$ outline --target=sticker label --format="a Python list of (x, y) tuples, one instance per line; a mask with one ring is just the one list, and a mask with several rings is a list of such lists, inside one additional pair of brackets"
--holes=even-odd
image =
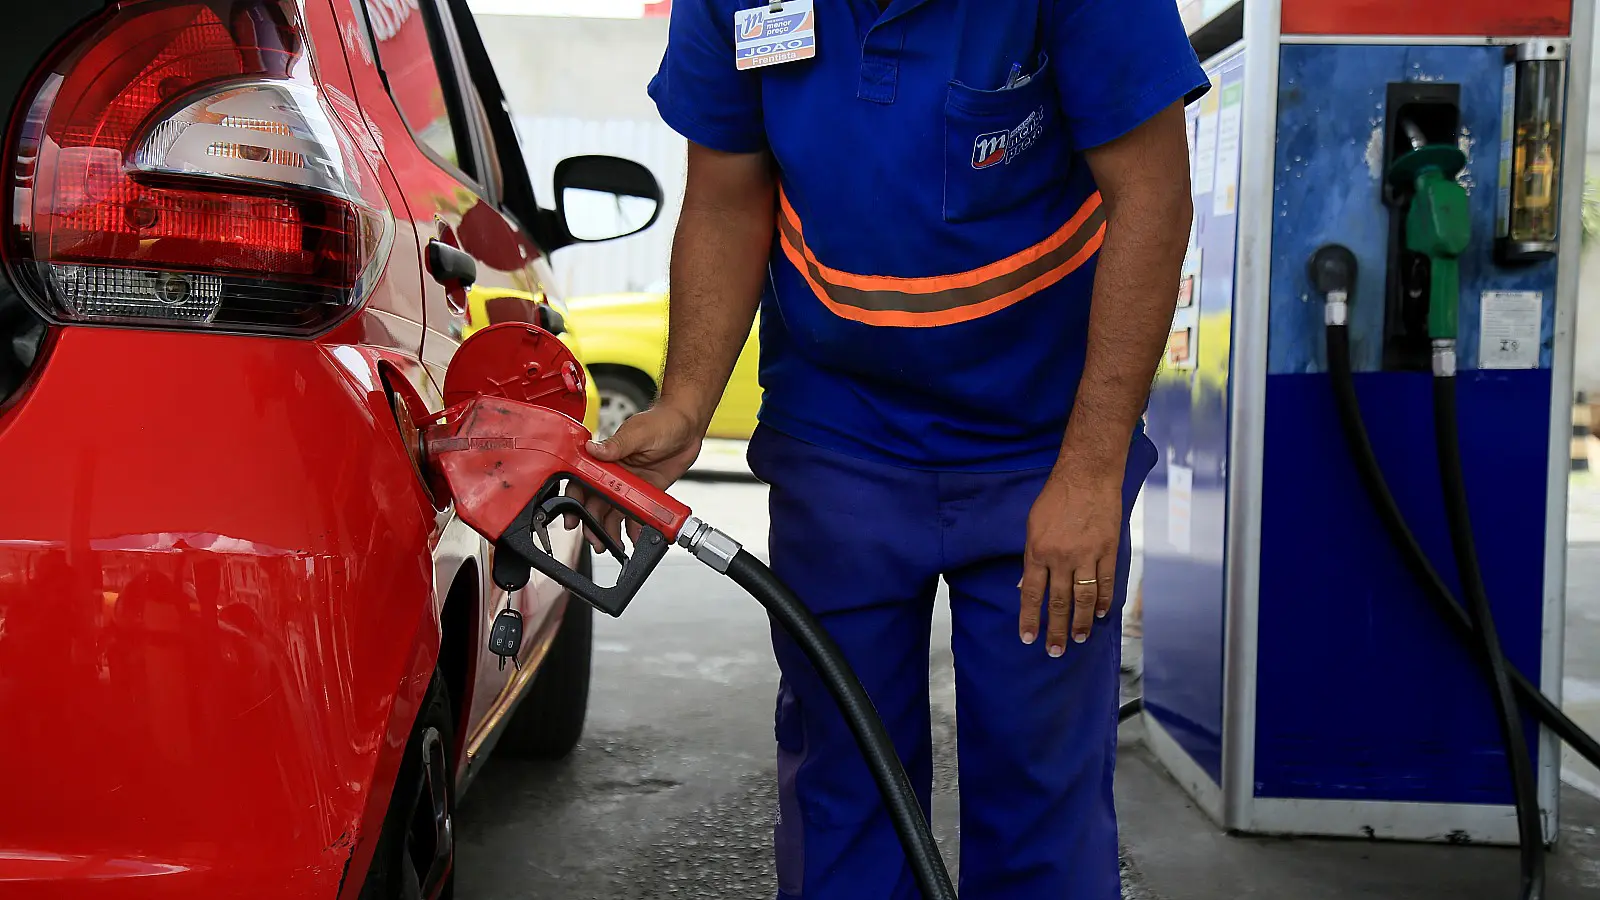
[(1543, 311), (1542, 293), (1535, 291), (1486, 291), (1481, 295), (1480, 335), (1478, 365), (1479, 369), (1535, 369), (1539, 365)]
[(1197, 144), (1194, 157), (1194, 171), (1193, 192), (1195, 199), (1212, 193), (1216, 173), (1219, 105), (1218, 76), (1212, 75), (1212, 89), (1200, 99), (1197, 126)]
[[(1178, 305), (1179, 310), (1198, 304), (1203, 250), (1198, 246), (1192, 243), (1187, 251), (1180, 270), (1180, 301)], [(1187, 278), (1193, 282), (1191, 292), (1184, 303), (1182, 281)]]
[(1243, 83), (1236, 82), (1221, 88), (1220, 107), (1217, 120), (1212, 214), (1214, 218), (1233, 215), (1237, 204), (1237, 189), (1239, 177), (1242, 101)]
[(1178, 553), (1191, 554), (1191, 522), (1193, 469), (1169, 463), (1167, 467), (1167, 485), (1168, 541)]
[(808, 59), (816, 55), (814, 0), (784, 0), (780, 12), (772, 12), (766, 3), (756, 8), (735, 11), (736, 69), (744, 70)]
[(1167, 362), (1170, 368), (1177, 370), (1194, 370), (1197, 366), (1196, 351), (1194, 337), (1195, 330), (1189, 326), (1184, 328), (1176, 328), (1170, 332), (1167, 351)]

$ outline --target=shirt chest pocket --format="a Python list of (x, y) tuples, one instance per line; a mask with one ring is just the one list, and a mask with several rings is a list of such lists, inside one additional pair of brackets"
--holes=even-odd
[(945, 221), (955, 223), (981, 220), (1014, 208), (1065, 175), (1064, 150), (1068, 145), (1060, 112), (1050, 78), (1048, 56), (1042, 54), (1035, 72), (1023, 76), (1021, 84), (999, 90), (981, 90), (953, 80), (949, 85), (945, 111), (945, 172), (943, 209)]

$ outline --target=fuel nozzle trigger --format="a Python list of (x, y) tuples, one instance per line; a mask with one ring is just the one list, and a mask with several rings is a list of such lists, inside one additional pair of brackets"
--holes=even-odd
[[(592, 515), (584, 504), (572, 497), (557, 493), (542, 502), (533, 517), (534, 531), (546, 553), (550, 552), (547, 525), (557, 518), (570, 513), (580, 520), (585, 528), (601, 542), (606, 551), (622, 565), (627, 565), (628, 558), (625, 548), (612, 537)], [(546, 489), (559, 491), (559, 483)]]
[[(515, 518), (496, 543), (493, 571), (494, 582), (503, 589), (513, 591), (524, 587), (531, 576), (531, 570), (537, 570), (609, 616), (620, 616), (669, 548), (670, 543), (662, 532), (646, 523), (642, 523), (631, 555), (610, 535), (582, 503), (561, 492), (566, 482), (575, 481), (593, 491), (594, 487), (570, 476), (551, 478)], [(578, 518), (585, 530), (594, 535), (622, 568), (617, 581), (612, 587), (603, 587), (557, 560), (552, 553), (548, 532), (549, 524), (568, 514)]]
[[(546, 483), (511, 524), (497, 544), (493, 577), (497, 585), (508, 591), (519, 590), (530, 579), (535, 557), (528, 554), (527, 532), (531, 531), (535, 550), (554, 561), (554, 555), (549, 535), (549, 525), (560, 517), (569, 514), (575, 516), (589, 533), (595, 535), (609, 554), (625, 567), (629, 561), (626, 550), (607, 532), (582, 503), (562, 493), (564, 478), (556, 477)], [(525, 540), (511, 541), (513, 534), (520, 534)]]

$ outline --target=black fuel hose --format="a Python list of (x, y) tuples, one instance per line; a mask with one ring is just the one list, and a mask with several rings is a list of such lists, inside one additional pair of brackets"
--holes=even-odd
[[(1434, 375), (1433, 388), (1436, 444), (1448, 524), (1459, 576), (1467, 602), (1466, 610), (1475, 627), (1480, 664), (1490, 677), (1494, 700), (1511, 773), (1520, 835), (1522, 896), (1530, 900), (1544, 897), (1545, 875), (1545, 851), (1535, 777), (1518, 704), (1512, 692), (1507, 663), (1492, 614), (1475, 549), (1469, 507), (1461, 459), (1457, 424), (1456, 379), (1453, 372)], [(1454, 369), (1452, 347), (1450, 368)]]
[[(1386, 531), (1435, 608), (1463, 641), (1476, 639), (1473, 622), (1435, 568), (1408, 525), (1390, 489), (1372, 447), (1361, 413), (1351, 374), (1348, 328), (1344, 326), (1329, 326), (1326, 335), (1328, 366), (1343, 434), (1360, 479)], [(1600, 768), (1600, 743), (1575, 723), (1514, 665), (1508, 665), (1507, 673), (1517, 697), (1542, 724), (1586, 760)]]
[(957, 895), (923, 809), (876, 709), (834, 641), (794, 593), (776, 577), (764, 563), (742, 549), (733, 558), (725, 573), (763, 606), (806, 655), (837, 703), (857, 742), (879, 790), (924, 900), (956, 900)]
[(1436, 441), (1453, 548), (1470, 606), (1464, 610), (1430, 562), (1394, 498), (1371, 445), (1354, 387), (1347, 325), (1328, 324), (1325, 330), (1328, 367), (1342, 430), (1359, 476), (1381, 521), (1437, 609), (1475, 649), (1481, 668), (1490, 681), (1505, 743), (1517, 810), (1523, 898), (1536, 900), (1544, 895), (1544, 845), (1534, 777), (1513, 689), (1527, 700), (1540, 719), (1554, 730), (1584, 755), (1596, 744), (1505, 659), (1492, 618), (1472, 542), (1456, 429), (1455, 378), (1434, 378)]

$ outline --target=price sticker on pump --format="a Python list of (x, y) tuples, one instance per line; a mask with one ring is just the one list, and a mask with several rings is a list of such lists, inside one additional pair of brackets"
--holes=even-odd
[(1533, 369), (1539, 366), (1543, 312), (1543, 294), (1537, 291), (1486, 291), (1481, 295), (1478, 368), (1485, 370), (1496, 369)]
[(744, 70), (808, 59), (816, 55), (815, 15), (812, 0), (783, 0), (778, 3), (737, 11), (734, 17), (737, 69)]

